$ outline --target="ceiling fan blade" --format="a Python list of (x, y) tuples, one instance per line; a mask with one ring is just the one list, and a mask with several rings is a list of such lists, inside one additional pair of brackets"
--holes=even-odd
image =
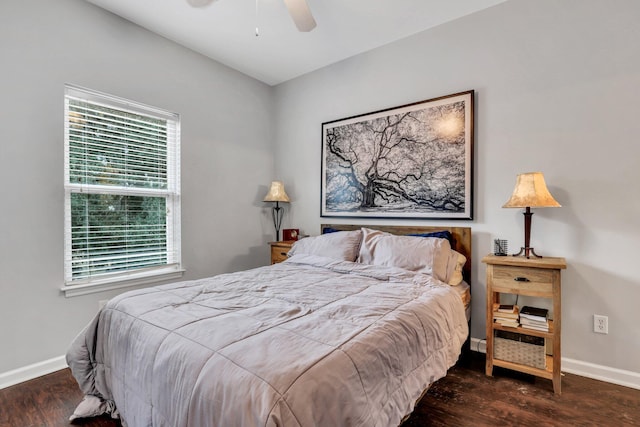
[(193, 7), (203, 7), (207, 6), (212, 3), (216, 1), (217, 0), (187, 0), (188, 3)]
[(306, 0), (284, 0), (284, 1), (292, 18), (299, 31), (304, 32), (308, 32), (312, 30), (316, 27), (316, 23), (307, 4)]

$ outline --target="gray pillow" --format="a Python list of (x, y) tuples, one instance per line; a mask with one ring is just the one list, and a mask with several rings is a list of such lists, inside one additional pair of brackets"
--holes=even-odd
[(354, 230), (352, 231), (342, 231), (325, 234), (317, 236), (304, 238), (295, 242), (291, 250), (289, 251), (288, 256), (292, 256), (296, 254), (303, 254), (314, 255), (348, 261), (354, 262), (358, 256), (360, 246), (362, 238), (362, 230)]
[(363, 233), (362, 242), (359, 252), (358, 262), (365, 264), (388, 266), (428, 274), (442, 281), (447, 281), (447, 270), (451, 249), (449, 241), (445, 238), (400, 236), (372, 229), (362, 228)]

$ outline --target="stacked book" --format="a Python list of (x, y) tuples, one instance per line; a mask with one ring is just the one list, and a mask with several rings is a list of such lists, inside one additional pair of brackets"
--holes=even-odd
[(519, 311), (517, 305), (494, 304), (493, 315), (493, 321), (501, 325), (501, 326), (517, 328), (519, 325)]
[(548, 309), (526, 306), (524, 306), (520, 311), (520, 321), (522, 328), (530, 329), (547, 332), (549, 331), (548, 313)]

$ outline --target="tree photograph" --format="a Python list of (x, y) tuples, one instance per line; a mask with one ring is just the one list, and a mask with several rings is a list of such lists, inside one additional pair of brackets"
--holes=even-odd
[(431, 218), (458, 218), (471, 219), (471, 184), (473, 104), (473, 91), (445, 97), (323, 124), (322, 205), (322, 216), (400, 217)]

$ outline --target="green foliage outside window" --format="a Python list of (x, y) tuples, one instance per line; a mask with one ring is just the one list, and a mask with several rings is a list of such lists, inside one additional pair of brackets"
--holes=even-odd
[(68, 110), (69, 185), (72, 189), (70, 197), (71, 227), (71, 267), (73, 280), (96, 275), (167, 264), (167, 196), (161, 191), (156, 195), (135, 194), (151, 190), (164, 190), (168, 189), (167, 144), (167, 120), (147, 116), (69, 97)]

